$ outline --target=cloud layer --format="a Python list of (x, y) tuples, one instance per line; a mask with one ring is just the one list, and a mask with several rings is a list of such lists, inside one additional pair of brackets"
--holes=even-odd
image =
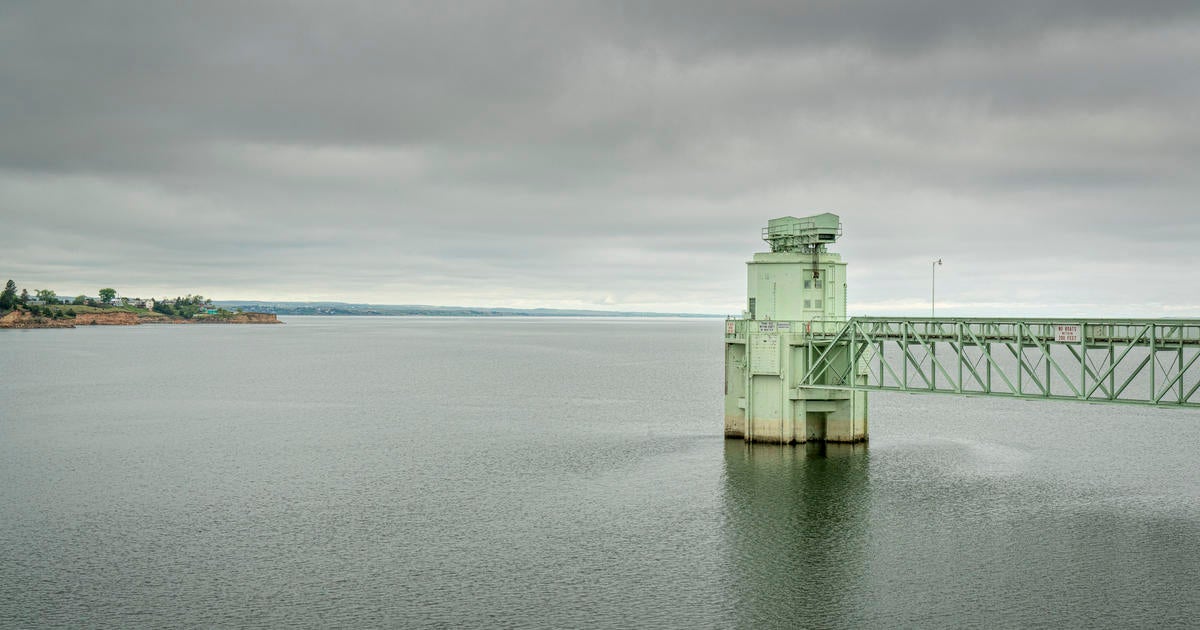
[(947, 314), (1200, 315), (1200, 80), (1200, 6), (1193, 2), (879, 2), (439, 3), (135, 3), (95, 5), (16, 2), (0, 6), (0, 227), (0, 271), (23, 285), (76, 293), (114, 284), (129, 294), (203, 293), (214, 297), (737, 312), (745, 295), (744, 260), (762, 248), (757, 232), (769, 217), (834, 211), (847, 227), (839, 249), (851, 264), (851, 312), (921, 312), (928, 306), (929, 261), (940, 256), (939, 301)]

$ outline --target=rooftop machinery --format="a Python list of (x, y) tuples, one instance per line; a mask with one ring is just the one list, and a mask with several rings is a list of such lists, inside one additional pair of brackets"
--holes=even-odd
[(867, 391), (897, 391), (1200, 408), (1200, 320), (865, 317), (847, 318), (846, 262), (826, 249), (843, 234), (839, 216), (827, 213), (804, 218), (784, 217), (770, 220), (761, 233), (771, 251), (758, 253), (749, 261), (747, 307), (742, 317), (725, 321), (725, 435), (750, 441), (792, 443), (809, 441), (856, 442), (868, 439)]

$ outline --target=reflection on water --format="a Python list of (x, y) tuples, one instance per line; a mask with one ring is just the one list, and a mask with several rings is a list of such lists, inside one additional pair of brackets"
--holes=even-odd
[(810, 444), (792, 447), (728, 440), (725, 449), (724, 528), (732, 588), (741, 625), (748, 627), (828, 627), (846, 624), (855, 618), (867, 572), (866, 541), (869, 510), (868, 448), (866, 444)]

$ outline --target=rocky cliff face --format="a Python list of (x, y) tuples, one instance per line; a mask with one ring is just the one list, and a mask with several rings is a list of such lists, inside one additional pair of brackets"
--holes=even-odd
[(75, 325), (135, 325), (141, 323), (135, 313), (123, 312), (89, 313), (82, 313), (77, 315), (74, 320)]
[(35, 317), (25, 311), (12, 311), (0, 318), (0, 328), (74, 328), (74, 320), (68, 319), (60, 319), (56, 320), (51, 318)]
[[(269, 313), (242, 313), (235, 316), (235, 321), (239, 321), (241, 323), (265, 323), (276, 324), (281, 323), (275, 314)], [(243, 320), (238, 318), (245, 318)]]
[(260, 323), (275, 324), (281, 323), (275, 314), (265, 313), (239, 313), (224, 317), (216, 317), (196, 318), (190, 321), (196, 323), (215, 323), (256, 324)]

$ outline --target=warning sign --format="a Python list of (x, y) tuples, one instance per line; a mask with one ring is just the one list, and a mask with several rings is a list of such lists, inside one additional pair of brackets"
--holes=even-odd
[(1055, 342), (1081, 342), (1081, 325), (1055, 325)]
[(735, 322), (731, 321), (726, 321), (726, 335), (734, 335), (736, 331)]

